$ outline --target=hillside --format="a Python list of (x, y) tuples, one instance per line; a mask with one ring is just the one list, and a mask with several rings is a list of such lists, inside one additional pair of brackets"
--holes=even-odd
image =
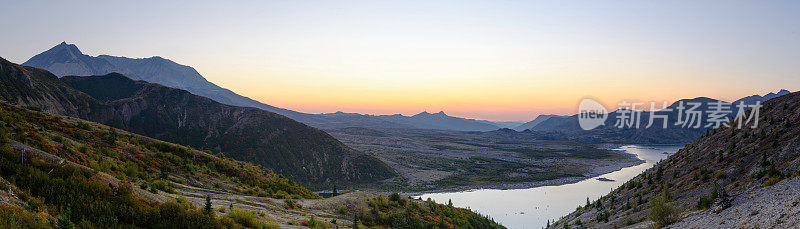
[(335, 183), (348, 184), (373, 182), (394, 176), (394, 172), (387, 166), (375, 158), (351, 149), (323, 132), (279, 115), (259, 109), (229, 106), (180, 90), (128, 79), (118, 74), (111, 74), (106, 77), (69, 77), (69, 82), (87, 93), (76, 90), (48, 72), (40, 69), (18, 65), (2, 60), (0, 64), (3, 70), (2, 83), (9, 86), (0, 89), (6, 100), (22, 105), (39, 107), (48, 112), (63, 114), (107, 124), (151, 137), (227, 154), (234, 158), (260, 164), (303, 183), (319, 185), (319, 188), (326, 188)]
[[(610, 112), (603, 125), (593, 130), (582, 130), (578, 122), (578, 115), (556, 117), (552, 117), (531, 128), (532, 131), (565, 139), (599, 143), (626, 143), (649, 144), (682, 144), (691, 142), (707, 132), (706, 125), (711, 123), (707, 115), (713, 110), (708, 104), (720, 102), (719, 100), (703, 97), (689, 99), (683, 99), (675, 102), (668, 106), (666, 111), (660, 110), (653, 113), (660, 116), (667, 116), (667, 128), (662, 128), (663, 119), (654, 118), (653, 124), (650, 128), (646, 128), (650, 118), (650, 112), (642, 112), (638, 122), (639, 128), (631, 127), (617, 128), (616, 124), (621, 110)], [(682, 102), (687, 110), (690, 106), (689, 103), (701, 103), (696, 109), (702, 113), (698, 128), (683, 127), (674, 123), (678, 123), (679, 111), (676, 107)], [(785, 89), (776, 94), (772, 93), (765, 96), (749, 96), (733, 102), (734, 105), (741, 101), (749, 105), (759, 102), (763, 102), (775, 96), (789, 94)], [(730, 106), (730, 112), (726, 117), (731, 119), (737, 110), (736, 106)]]
[[(320, 182), (329, 183), (342, 182), (342, 184), (372, 182), (393, 176), (393, 171), (381, 161), (347, 147), (324, 132), (279, 115), (258, 109), (224, 105), (203, 97), (197, 96), (185, 91), (140, 81), (133, 81), (119, 74), (111, 74), (102, 76), (78, 77), (70, 76), (62, 78), (65, 83), (112, 106), (121, 116), (121, 123), (114, 123), (126, 130), (164, 140), (225, 153), (233, 158), (262, 165), (288, 175), (294, 179), (308, 184)], [(115, 90), (108, 90), (110, 85), (116, 86)]]
[(409, 227), (421, 228), (444, 227), (483, 228), (504, 228), (494, 222), (469, 210), (434, 203), (430, 201), (410, 200), (396, 194), (384, 195), (361, 193), (351, 193), (324, 199), (284, 177), (255, 165), (237, 161), (178, 145), (161, 141), (75, 118), (49, 114), (34, 107), (19, 107), (0, 100), (0, 228), (149, 228), (273, 228), (299, 226), (314, 228), (353, 227), (355, 214), (358, 218), (358, 226), (384, 227), (402, 222)]
[[(152, 205), (164, 201), (163, 197), (156, 195), (159, 191), (172, 193), (177, 185), (182, 184), (235, 193), (259, 193), (265, 196), (315, 198), (319, 196), (283, 177), (254, 165), (222, 158), (189, 148), (133, 134), (105, 126), (76, 119), (10, 105), (0, 100), (0, 183), (4, 194), (11, 205), (3, 204), (1, 212), (16, 211), (13, 206), (21, 206), (43, 218), (30, 224), (44, 223), (57, 213), (70, 215), (72, 222), (90, 225), (130, 225), (142, 227), (175, 227), (168, 225), (191, 224), (177, 216), (196, 217), (196, 226), (213, 222), (198, 212), (181, 209), (170, 209), (171, 205)], [(158, 215), (158, 211), (175, 213), (175, 215)]]
[[(561, 228), (566, 224), (573, 227), (620, 227), (628, 225), (645, 226), (652, 223), (662, 227), (677, 221), (680, 227), (702, 227), (714, 221), (716, 226), (749, 228), (774, 226), (780, 228), (797, 227), (800, 211), (796, 208), (797, 200), (794, 195), (778, 195), (772, 186), (778, 184), (781, 189), (795, 190), (800, 188), (797, 182), (800, 168), (800, 93), (793, 93), (768, 100), (761, 109), (757, 128), (745, 127), (741, 129), (724, 127), (713, 130), (653, 167), (600, 199), (581, 207), (555, 224), (553, 228)], [(755, 201), (760, 200), (779, 203), (767, 206)], [(777, 212), (781, 214), (759, 214), (759, 212)], [(736, 127), (738, 121), (731, 124)]]

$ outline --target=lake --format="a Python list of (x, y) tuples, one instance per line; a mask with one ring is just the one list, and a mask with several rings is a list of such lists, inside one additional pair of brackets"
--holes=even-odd
[[(526, 189), (511, 189), (507, 190), (485, 189), (458, 192), (440, 193), (433, 193), (421, 195), (423, 199), (430, 198), (439, 203), (447, 203), (450, 199), (456, 207), (469, 208), (479, 213), (487, 215), (508, 228), (541, 228), (546, 226), (547, 220), (556, 220), (574, 211), (577, 206), (585, 204), (587, 196), (590, 200), (595, 200), (608, 193), (647, 169), (652, 167), (655, 163), (678, 151), (682, 146), (672, 145), (668, 146), (628, 145), (616, 149), (637, 155), (640, 159), (645, 160), (645, 163), (598, 176), (575, 183), (556, 186), (545, 186)], [(614, 181), (601, 181), (597, 178), (609, 179)]]

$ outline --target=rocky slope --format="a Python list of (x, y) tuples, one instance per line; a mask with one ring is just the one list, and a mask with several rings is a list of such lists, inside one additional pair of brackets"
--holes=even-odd
[[(562, 228), (565, 223), (570, 226), (607, 227), (640, 226), (647, 224), (666, 225), (684, 219), (675, 226), (707, 225), (712, 222), (728, 222), (718, 227), (740, 227), (741, 222), (745, 222), (745, 226), (754, 224), (760, 227), (785, 227), (780, 222), (797, 223), (784, 217), (796, 215), (795, 196), (773, 195), (781, 189), (797, 188), (796, 181), (800, 171), (800, 93), (793, 93), (768, 100), (760, 110), (757, 128), (735, 128), (739, 122), (731, 122), (732, 127), (722, 127), (712, 130), (665, 160), (600, 199), (579, 208), (555, 224), (555, 228)], [(766, 205), (754, 200), (767, 199), (779, 200), (779, 205)], [(775, 212), (781, 215), (760, 216), (759, 212)], [(764, 206), (757, 212), (741, 213), (749, 209), (754, 209)], [(780, 200), (789, 201), (790, 206)], [(728, 216), (740, 217), (733, 219)]]
[[(41, 107), (45, 111), (68, 115), (108, 124), (148, 136), (217, 152), (223, 152), (232, 157), (265, 166), (301, 182), (326, 187), (341, 181), (341, 185), (372, 182), (394, 176), (394, 172), (387, 166), (375, 158), (349, 148), (325, 133), (277, 114), (254, 108), (237, 107), (221, 104), (206, 98), (194, 95), (186, 91), (129, 79), (119, 74), (111, 74), (104, 77), (68, 77), (64, 80), (73, 85), (67, 85), (49, 72), (35, 68), (16, 65), (3, 60), (2, 68), (7, 73), (2, 76), (4, 87), (0, 89), (5, 99), (21, 105)], [(90, 104), (80, 106), (74, 104)]]

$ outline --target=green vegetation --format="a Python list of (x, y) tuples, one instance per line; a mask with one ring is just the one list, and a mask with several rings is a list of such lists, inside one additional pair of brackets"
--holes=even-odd
[[(49, 165), (21, 165), (10, 160), (14, 159), (13, 155), (4, 154), (0, 159), (0, 174), (22, 190), (28, 190), (20, 196), (24, 199), (35, 197), (44, 200), (43, 206), (49, 211), (61, 213), (64, 217), (57, 225), (66, 227), (74, 222), (79, 222), (95, 227), (115, 227), (126, 226), (172, 228), (189, 226), (199, 228), (213, 227), (218, 224), (216, 219), (203, 215), (198, 211), (184, 207), (172, 202), (168, 203), (153, 205), (134, 195), (131, 184), (123, 183), (116, 187), (112, 187), (104, 183), (94, 172), (70, 166), (55, 167), (48, 175)], [(54, 225), (44, 224), (48, 227)]]
[(426, 201), (410, 201), (395, 193), (388, 196), (388, 199), (382, 196), (378, 196), (367, 201), (367, 207), (363, 209), (356, 209), (357, 224), (369, 227), (373, 227), (410, 228), (505, 228), (492, 220), (466, 209), (453, 207), (446, 205), (438, 204), (430, 200)]
[(312, 215), (309, 219), (302, 222), (301, 225), (309, 228), (316, 229), (324, 229), (330, 228), (334, 227), (330, 224), (322, 221), (316, 220), (314, 216)]
[(11, 206), (3, 204), (0, 204), (0, 228), (47, 228), (52, 227), (50, 223), (47, 219), (18, 207)]
[(253, 211), (244, 209), (235, 208), (231, 208), (228, 213), (225, 217), (240, 225), (250, 228), (258, 229), (265, 228), (274, 228), (275, 225), (270, 225), (262, 221), (257, 219), (257, 213)]
[[(316, 194), (283, 176), (255, 165), (218, 157), (182, 146), (164, 142), (128, 133), (120, 133), (116, 129), (73, 119), (41, 113), (34, 113), (29, 110), (0, 102), (0, 121), (5, 124), (0, 131), (3, 139), (8, 139), (10, 130), (17, 134), (11, 136), (14, 140), (43, 151), (86, 166), (93, 169), (127, 181), (148, 183), (153, 193), (159, 190), (171, 193), (173, 188), (169, 180), (178, 181), (193, 180), (199, 183), (212, 183), (210, 181), (223, 181), (232, 185), (242, 192), (257, 192), (264, 196), (272, 197), (293, 196), (300, 198), (320, 198)], [(9, 129), (6, 125), (14, 127)]]
[(654, 221), (659, 228), (666, 226), (678, 220), (678, 214), (677, 209), (673, 206), (663, 197), (652, 197), (649, 202), (650, 214), (650, 219)]

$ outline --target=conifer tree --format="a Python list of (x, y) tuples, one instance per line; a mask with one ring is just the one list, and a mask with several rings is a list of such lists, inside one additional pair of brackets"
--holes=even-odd
[(208, 215), (213, 215), (214, 213), (211, 200), (211, 197), (212, 196), (208, 195), (206, 196), (206, 200), (204, 208), (204, 213)]

